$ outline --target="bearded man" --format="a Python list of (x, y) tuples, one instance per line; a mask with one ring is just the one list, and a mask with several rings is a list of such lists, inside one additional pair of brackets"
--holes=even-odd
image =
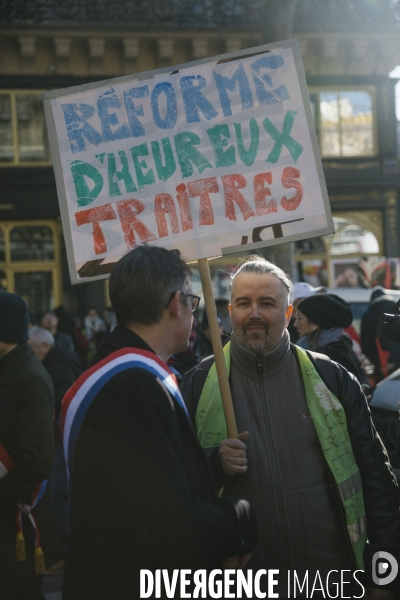
[[(309, 352), (290, 344), (287, 328), (292, 312), (292, 283), (283, 271), (264, 259), (254, 257), (239, 267), (233, 276), (230, 312), (233, 332), (230, 343), (224, 350), (240, 439), (227, 439), (220, 394), (213, 357), (206, 358), (186, 376), (183, 386), (184, 395), (201, 443), (209, 457), (216, 482), (224, 489), (223, 495), (246, 498), (256, 511), (261, 539), (248, 564), (248, 569), (279, 569), (279, 598), (312, 597), (297, 588), (297, 596), (288, 587), (288, 573), (295, 571), (301, 583), (307, 575), (310, 586), (319, 576), (324, 586), (321, 597), (326, 597), (326, 589), (335, 586), (334, 570), (339, 577), (344, 571), (353, 584), (354, 597), (362, 597), (359, 572), (365, 569), (366, 599), (394, 598), (393, 585), (381, 586), (372, 579), (372, 563), (375, 553), (384, 551), (397, 557), (400, 543), (398, 487), (385, 451), (372, 423), (366, 400), (357, 380), (341, 366), (320, 354)], [(351, 586), (343, 586), (342, 597), (351, 597)]]

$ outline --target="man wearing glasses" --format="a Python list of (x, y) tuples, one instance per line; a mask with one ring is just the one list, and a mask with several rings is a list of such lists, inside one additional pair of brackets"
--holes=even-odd
[(206, 460), (198, 443), (175, 379), (166, 362), (172, 354), (186, 349), (192, 325), (192, 313), (198, 306), (199, 298), (191, 293), (189, 269), (178, 253), (155, 247), (141, 246), (126, 255), (115, 265), (110, 278), (110, 299), (119, 323), (103, 344), (91, 366), (64, 397), (61, 423), (70, 479), (71, 503), (71, 536), (64, 577), (63, 600), (122, 600), (139, 597), (140, 569), (150, 570), (155, 575), (157, 569), (212, 569), (222, 567), (225, 558), (230, 568), (242, 567), (255, 544), (256, 528), (252, 512), (247, 501), (215, 500), (215, 492)]

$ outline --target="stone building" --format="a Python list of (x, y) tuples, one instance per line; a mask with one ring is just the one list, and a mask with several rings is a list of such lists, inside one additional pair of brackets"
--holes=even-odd
[[(107, 286), (101, 281), (71, 288), (67, 267), (57, 197), (46, 132), (41, 95), (45, 91), (168, 66), (206, 57), (256, 46), (266, 41), (262, 25), (269, 17), (270, 3), (257, 0), (122, 0), (117, 3), (104, 0), (0, 0), (0, 289), (15, 291), (27, 299), (33, 311), (63, 304), (77, 314), (93, 304), (100, 308), (107, 302)], [(293, 251), (298, 276), (333, 283), (335, 265), (338, 259), (351, 262), (364, 255), (400, 256), (398, 213), (400, 182), (394, 97), (395, 80), (387, 75), (400, 62), (399, 17), (389, 0), (375, 4), (357, 0), (351, 5), (341, 0), (297, 0), (292, 34), (299, 37), (328, 189), (337, 231), (335, 235), (297, 243)], [(215, 267), (215, 285), (223, 284), (224, 275)], [(271, 255), (278, 261), (284, 252), (276, 246)], [(227, 267), (236, 261), (226, 258), (219, 262)]]

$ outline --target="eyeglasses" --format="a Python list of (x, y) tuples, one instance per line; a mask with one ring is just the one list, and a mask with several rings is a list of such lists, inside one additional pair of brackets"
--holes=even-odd
[[(188, 293), (185, 293), (181, 292), (182, 299), (186, 297), (189, 298), (190, 303), (192, 312), (196, 311), (199, 305), (201, 299), (199, 296)], [(166, 308), (168, 308), (176, 292), (173, 292), (166, 306)]]
[(190, 301), (192, 312), (194, 313), (197, 309), (199, 305), (201, 299), (199, 296), (188, 293), (184, 294), (182, 292), (182, 297), (188, 297)]

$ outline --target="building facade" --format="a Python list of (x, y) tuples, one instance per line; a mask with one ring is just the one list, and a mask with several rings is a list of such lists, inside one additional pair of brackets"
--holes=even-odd
[(394, 87), (397, 81), (388, 77), (389, 72), (400, 62), (400, 48), (397, 42), (399, 31), (395, 12), (391, 13), (384, 2), (367, 11), (365, 2), (355, 2), (350, 5), (339, 1), (323, 3), (299, 1), (297, 5), (295, 30), (300, 42), (328, 190), (336, 231), (335, 235), (296, 243), (295, 261), (298, 267), (297, 276), (315, 284), (352, 285), (351, 281), (340, 281), (340, 275), (360, 258), (378, 256), (399, 257), (399, 162)]
[[(262, 23), (268, 16), (268, 3), (257, 0), (169, 0), (161, 3), (154, 0), (123, 0), (116, 4), (108, 1), (3, 0), (0, 5), (0, 287), (25, 297), (34, 312), (64, 304), (73, 313), (82, 313), (92, 305), (101, 308), (108, 301), (105, 282), (95, 282), (72, 288), (69, 279), (55, 184), (44, 119), (41, 94), (45, 91), (183, 63), (206, 57), (256, 46), (268, 40), (263, 39)], [(299, 242), (294, 249), (295, 277), (332, 285), (341, 265), (365, 255), (400, 256), (399, 221), (400, 182), (393, 80), (387, 75), (400, 61), (396, 13), (389, 3), (374, 8), (361, 0), (355, 1), (351, 7), (340, 0), (297, 0), (293, 34), (299, 38), (336, 229), (336, 235)], [(286, 253), (277, 246), (272, 253), (277, 261)], [(235, 260), (226, 258), (218, 264), (233, 265)], [(223, 281), (216, 266), (216, 282)]]

